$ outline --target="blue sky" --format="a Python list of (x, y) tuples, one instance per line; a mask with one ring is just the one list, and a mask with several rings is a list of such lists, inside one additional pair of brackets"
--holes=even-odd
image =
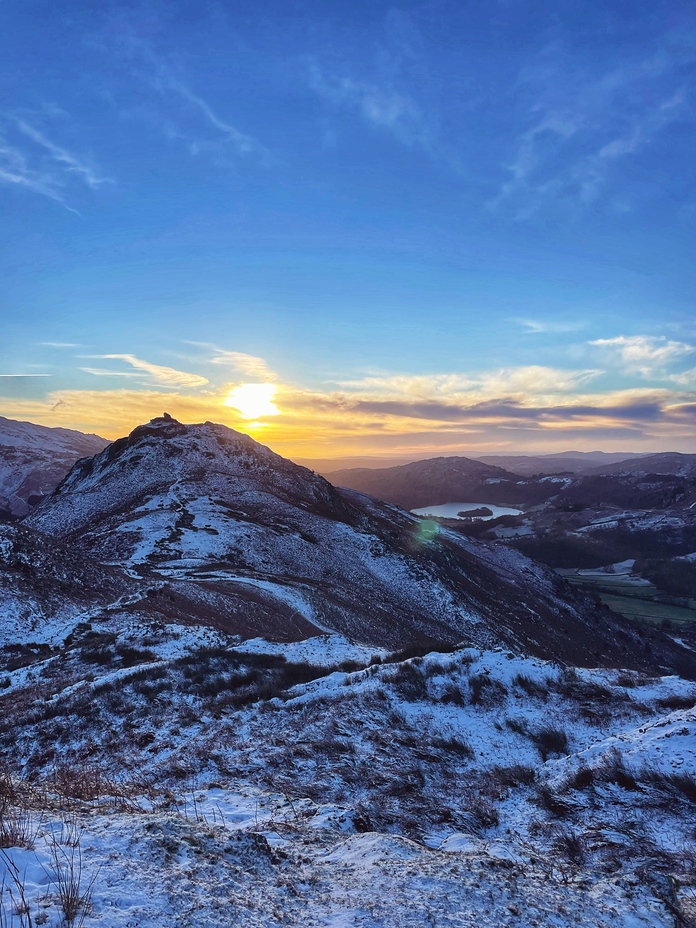
[[(284, 453), (298, 456), (392, 455), (576, 448), (696, 450), (695, 176), (696, 12), (686, 4), (655, 2), (336, 3), (332, 2), (166, 3), (41, 2), (9, 0), (0, 7), (0, 264), (0, 414), (116, 435), (166, 408), (187, 420), (217, 419), (250, 431)], [(243, 383), (273, 384), (275, 413), (253, 418), (229, 397)]]

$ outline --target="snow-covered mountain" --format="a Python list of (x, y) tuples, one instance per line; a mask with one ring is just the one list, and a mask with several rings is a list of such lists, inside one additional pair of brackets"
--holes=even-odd
[(32, 503), (42, 496), (50, 493), (78, 459), (96, 454), (109, 443), (99, 436), (62, 428), (52, 428), (10, 419), (0, 416), (0, 515), (22, 517), (28, 512)]
[[(599, 662), (645, 666), (644, 640), (633, 628), (570, 589), (559, 577), (504, 546), (486, 546), (359, 493), (336, 489), (322, 477), (279, 456), (247, 436), (216, 424), (184, 425), (166, 415), (136, 429), (94, 457), (80, 461), (50, 497), (38, 506), (24, 524), (103, 562), (121, 564), (142, 577), (165, 581), (167, 592), (194, 619), (238, 634), (297, 639), (329, 629), (370, 644), (395, 647), (423, 640), (465, 641), (478, 646), (503, 645), (535, 654), (592, 665)], [(664, 667), (680, 664), (679, 646), (666, 638), (654, 641)]]

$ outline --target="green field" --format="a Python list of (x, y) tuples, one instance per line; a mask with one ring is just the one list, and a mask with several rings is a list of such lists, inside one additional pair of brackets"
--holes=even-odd
[(651, 624), (659, 625), (667, 620), (675, 626), (682, 626), (689, 627), (696, 624), (696, 610), (648, 599), (639, 598), (635, 596), (622, 596), (599, 592), (600, 599), (612, 610), (627, 617)]
[(579, 575), (575, 570), (560, 569), (556, 571), (573, 585), (599, 596), (602, 602), (614, 611), (630, 619), (656, 625), (669, 622), (676, 627), (689, 627), (696, 626), (696, 601), (689, 600), (688, 605), (677, 605), (668, 601), (670, 597), (663, 593), (652, 584), (639, 584), (628, 576), (616, 575)]

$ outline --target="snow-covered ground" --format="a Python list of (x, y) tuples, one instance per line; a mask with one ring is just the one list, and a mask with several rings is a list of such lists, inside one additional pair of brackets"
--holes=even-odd
[(390, 655), (331, 634), (288, 645), (233, 639), (215, 630), (138, 623), (137, 616), (116, 613), (76, 638), (65, 653), (7, 673), (0, 695), (0, 746), (8, 763), (0, 774), (0, 869), (5, 877), (2, 928), (19, 927), (19, 882), (35, 925), (61, 925), (60, 886), (71, 882), (85, 904), (73, 923), (95, 926), (317, 926), (380, 928), (419, 926), (673, 926), (677, 909), (686, 920), (696, 884), (696, 688), (688, 681), (606, 670), (576, 670), (502, 651), (463, 649), (421, 656)]

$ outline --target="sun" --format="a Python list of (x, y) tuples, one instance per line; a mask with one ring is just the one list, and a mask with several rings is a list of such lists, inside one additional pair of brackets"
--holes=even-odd
[(224, 401), (225, 405), (235, 409), (246, 419), (252, 420), (268, 416), (274, 416), (279, 414), (279, 410), (273, 401), (277, 390), (276, 384), (268, 383), (243, 383), (232, 389)]

